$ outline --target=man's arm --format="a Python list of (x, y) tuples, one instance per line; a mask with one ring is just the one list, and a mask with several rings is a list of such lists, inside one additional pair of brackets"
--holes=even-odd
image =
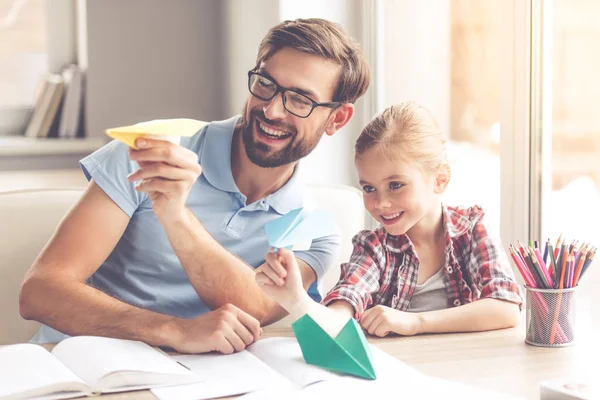
[[(215, 308), (228, 303), (234, 304), (255, 317), (264, 325), (272, 323), (284, 317), (288, 313), (268, 296), (264, 292), (256, 282), (254, 269), (235, 256), (219, 244), (206, 230), (193, 214), (187, 208), (184, 217), (180, 219), (171, 218), (163, 222), (163, 226), (172, 245), (196, 291), (204, 302), (210, 307)], [(306, 291), (316, 279), (316, 275), (312, 268), (302, 260), (298, 260), (304, 288)]]
[[(122, 235), (129, 222), (129, 216), (115, 204), (95, 182), (91, 181), (84, 195), (65, 217), (50, 240), (27, 273), (20, 294), (20, 312), (25, 319), (34, 319), (70, 335), (94, 335), (139, 340), (155, 345), (169, 346), (181, 351), (198, 352), (216, 350), (228, 352), (246, 347), (238, 340), (243, 336), (246, 344), (254, 340), (247, 336), (259, 335), (258, 323), (233, 307), (192, 320), (183, 320), (131, 306), (87, 285), (86, 281), (99, 267), (113, 249)], [(221, 326), (226, 332), (214, 333), (219, 319), (230, 323), (227, 327)], [(248, 328), (240, 327), (237, 320), (242, 320)]]
[(129, 217), (92, 181), (82, 197), (63, 219), (52, 237), (26, 275), (20, 294), (20, 312), (25, 319), (34, 319), (71, 335), (88, 334), (92, 333), (103, 336), (125, 337), (148, 340), (155, 343), (161, 340), (162, 327), (169, 321), (167, 317), (137, 309), (115, 299), (89, 286), (85, 282), (97, 269), (108, 256), (122, 235), (129, 221)]
[[(168, 142), (146, 139), (142, 141), (138, 140), (136, 144), (140, 150), (130, 151), (130, 158), (140, 163), (141, 168), (129, 176), (130, 181), (142, 181), (136, 186), (136, 190), (147, 193), (153, 204), (153, 209), (165, 231), (173, 248), (196, 291), (205, 304), (214, 308), (230, 303), (246, 311), (264, 324), (275, 322), (286, 315), (286, 311), (264, 294), (255, 281), (255, 273), (251, 267), (225, 249), (206, 230), (185, 204), (189, 193), (201, 172), (196, 153)], [(302, 260), (298, 260), (305, 290), (316, 280), (316, 275), (312, 268)]]

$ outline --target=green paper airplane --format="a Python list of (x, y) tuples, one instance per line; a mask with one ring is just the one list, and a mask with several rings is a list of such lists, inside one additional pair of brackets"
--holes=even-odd
[(357, 376), (371, 380), (375, 380), (376, 376), (373, 366), (369, 345), (360, 327), (355, 319), (351, 318), (334, 340), (328, 334), (307, 314), (291, 324), (302, 351), (303, 357), (307, 363), (335, 371)]

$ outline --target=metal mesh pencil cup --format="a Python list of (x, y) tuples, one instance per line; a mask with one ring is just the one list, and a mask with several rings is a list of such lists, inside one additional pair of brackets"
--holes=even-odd
[(560, 289), (539, 289), (526, 287), (526, 343), (537, 346), (548, 347), (560, 347), (569, 346), (573, 344), (575, 340), (575, 312), (576, 288)]

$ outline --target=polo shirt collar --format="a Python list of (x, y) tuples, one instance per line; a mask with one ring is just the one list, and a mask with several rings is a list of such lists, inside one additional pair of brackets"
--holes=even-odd
[[(211, 185), (220, 190), (235, 193), (241, 193), (234, 180), (231, 168), (231, 154), (233, 135), (240, 117), (239, 115), (224, 121), (213, 122), (206, 128), (203, 148), (199, 158), (204, 176)], [(282, 215), (296, 208), (303, 207), (304, 203), (304, 185), (300, 176), (300, 163), (297, 163), (293, 175), (285, 185), (277, 191), (266, 197), (264, 201), (277, 212)]]

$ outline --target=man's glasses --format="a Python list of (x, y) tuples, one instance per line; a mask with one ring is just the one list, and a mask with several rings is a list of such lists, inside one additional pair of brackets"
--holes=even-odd
[(303, 118), (307, 118), (316, 107), (321, 107), (336, 108), (342, 103), (338, 102), (328, 102), (320, 103), (315, 101), (308, 97), (293, 90), (282, 87), (272, 80), (254, 71), (248, 71), (248, 87), (251, 94), (256, 97), (264, 101), (271, 101), (280, 91), (282, 94), (282, 100), (285, 110), (298, 117)]

